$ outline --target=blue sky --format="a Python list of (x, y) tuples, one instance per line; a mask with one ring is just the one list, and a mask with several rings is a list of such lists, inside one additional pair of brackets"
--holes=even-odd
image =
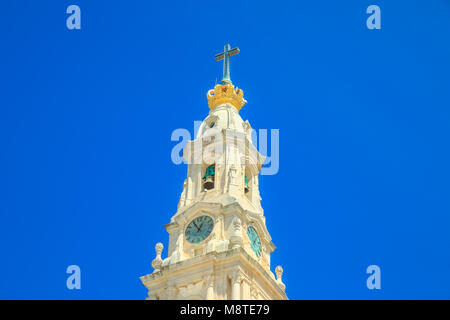
[[(268, 229), (277, 248), (272, 255), (272, 267), (283, 265), (287, 293), (290, 299), (450, 299), (450, 149), (450, 59), (450, 5), (448, 1), (242, 1), (11, 1), (3, 3), (0, 18), (1, 47), (0, 64), (0, 299), (143, 299), (147, 292), (138, 277), (150, 272), (155, 242), (169, 243), (164, 226), (175, 212), (187, 166), (172, 164), (170, 154), (175, 143), (169, 140), (175, 128), (193, 129), (193, 120), (202, 120), (208, 113), (206, 93), (221, 76), (222, 65), (213, 60), (227, 42), (241, 48), (241, 54), (232, 58), (231, 80), (244, 91), (248, 103), (241, 111), (242, 118), (248, 119), (254, 128), (280, 129), (280, 169), (277, 175), (260, 177), (260, 186)], [(82, 30), (71, 31), (66, 28), (66, 8), (72, 3), (81, 6)], [(78, 264), (82, 271), (82, 290), (66, 289), (66, 266)], [(381, 30), (367, 30), (365, 9), (373, 3), (381, 6)], [(381, 290), (369, 291), (366, 286), (366, 267), (373, 264), (381, 267)]]

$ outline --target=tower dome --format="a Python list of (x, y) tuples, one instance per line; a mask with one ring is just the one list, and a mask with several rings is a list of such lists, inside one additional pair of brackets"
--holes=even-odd
[(236, 131), (236, 132), (245, 133), (245, 123), (239, 114), (236, 108), (230, 103), (225, 103), (217, 106), (210, 110), (209, 114), (204, 120), (201, 125), (197, 134), (197, 139), (205, 134), (206, 134), (209, 129), (214, 129), (220, 132), (224, 129), (228, 129)]

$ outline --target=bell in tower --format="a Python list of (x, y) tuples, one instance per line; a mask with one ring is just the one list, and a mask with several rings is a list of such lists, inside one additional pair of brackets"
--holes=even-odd
[(208, 167), (207, 168), (205, 174), (203, 178), (204, 183), (203, 185), (206, 190), (209, 190), (214, 188), (214, 182), (215, 170), (214, 172), (215, 167), (216, 166), (212, 165)]

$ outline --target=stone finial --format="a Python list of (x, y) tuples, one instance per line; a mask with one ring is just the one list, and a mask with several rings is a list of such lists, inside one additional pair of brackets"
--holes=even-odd
[(161, 258), (161, 255), (164, 247), (162, 243), (158, 242), (160, 243), (158, 243), (155, 245), (155, 249), (157, 257)]
[(281, 266), (277, 266), (275, 269), (275, 273), (276, 273), (277, 280), (276, 280), (281, 288), (284, 290), (285, 288), (285, 286), (283, 282), (282, 283), (283, 268)]
[(281, 281), (282, 280), (283, 268), (281, 266), (277, 266), (275, 270), (276, 275), (277, 277), (277, 281)]
[(164, 247), (162, 243), (161, 244), (160, 242), (156, 244), (155, 249), (156, 253), (156, 257), (152, 262), (152, 266), (154, 269), (153, 273), (158, 272), (160, 269), (162, 262), (161, 255)]

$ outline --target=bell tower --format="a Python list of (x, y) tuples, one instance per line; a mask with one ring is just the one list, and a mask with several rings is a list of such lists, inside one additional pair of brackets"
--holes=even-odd
[(152, 261), (153, 273), (140, 277), (141, 281), (148, 289), (148, 299), (226, 299), (231, 300), (287, 299), (282, 278), (283, 269), (278, 265), (275, 269), (276, 277), (271, 270), (270, 257), (275, 248), (266, 226), (259, 190), (259, 172), (265, 159), (252, 144), (250, 122), (242, 120), (239, 111), (247, 102), (244, 98), (243, 91), (232, 84), (230, 76), (230, 57), (239, 53), (239, 48), (230, 49), (228, 43), (223, 53), (216, 55), (216, 61), (224, 60), (223, 80), (207, 93), (209, 113), (202, 123), (194, 140), (188, 142), (182, 155), (188, 165), (187, 174), (176, 212), (165, 227), (170, 236), (167, 257), (162, 259), (163, 246), (160, 242), (156, 244), (156, 258)]

